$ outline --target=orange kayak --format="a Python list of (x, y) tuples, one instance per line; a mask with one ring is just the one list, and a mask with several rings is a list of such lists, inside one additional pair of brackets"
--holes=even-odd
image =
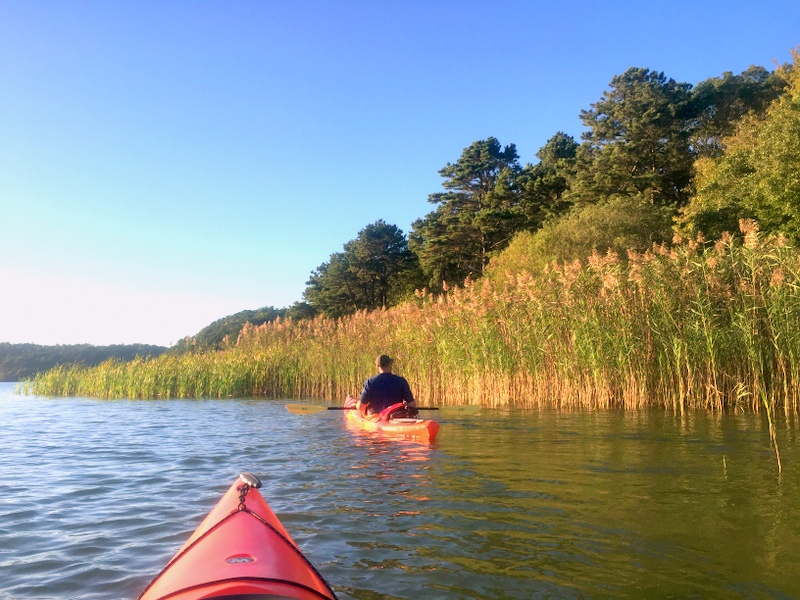
[(363, 416), (356, 407), (357, 400), (349, 395), (345, 402), (345, 417), (348, 422), (365, 430), (377, 432), (395, 437), (411, 439), (426, 443), (434, 441), (440, 425), (433, 420), (416, 418), (391, 418), (391, 413), (398, 408), (402, 408), (402, 404), (395, 405), (384, 410), (378, 415)]
[(253, 474), (243, 473), (164, 569), (150, 584), (140, 596), (138, 600), (175, 600), (267, 598), (289, 598), (305, 600), (336, 600), (335, 593), (311, 563), (307, 560), (268, 505), (259, 491), (261, 483)]

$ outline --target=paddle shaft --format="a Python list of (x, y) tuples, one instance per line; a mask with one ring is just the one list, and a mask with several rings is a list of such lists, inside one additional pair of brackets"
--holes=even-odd
[[(358, 407), (352, 406), (328, 406), (326, 410), (354, 410)], [(440, 410), (440, 407), (415, 407), (419, 410)]]
[[(324, 406), (309, 404), (286, 404), (287, 411), (297, 414), (315, 414), (323, 412), (327, 410), (352, 410), (356, 408), (355, 406)], [(439, 407), (428, 407), (430, 406), (416, 407), (420, 410), (435, 410), (442, 412), (439, 414), (446, 415), (452, 413), (456, 413), (464, 415), (473, 414), (477, 413), (480, 408), (478, 405), (447, 405)]]

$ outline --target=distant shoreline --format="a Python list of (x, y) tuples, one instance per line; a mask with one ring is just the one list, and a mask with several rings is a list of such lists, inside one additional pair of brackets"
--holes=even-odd
[(88, 367), (94, 367), (109, 359), (116, 359), (128, 361), (138, 357), (156, 357), (167, 351), (167, 347), (145, 344), (119, 344), (103, 346), (97, 346), (89, 344), (43, 345), (28, 343), (15, 344), (6, 342), (0, 342), (0, 382), (16, 383), (33, 377), (38, 373), (45, 372), (59, 365), (78, 365)]

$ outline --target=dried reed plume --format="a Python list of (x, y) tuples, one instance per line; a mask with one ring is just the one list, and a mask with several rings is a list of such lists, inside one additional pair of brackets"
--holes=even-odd
[(95, 368), (61, 367), (35, 377), (31, 388), (38, 394), (141, 398), (235, 397), (248, 396), (339, 399), (358, 388), (371, 373), (373, 357), (385, 351), (397, 357), (396, 370), (408, 378), (423, 404), (479, 403), (485, 406), (591, 408), (656, 406), (678, 411), (693, 408), (797, 412), (800, 386), (800, 253), (778, 237), (764, 237), (751, 222), (742, 222), (743, 242), (729, 234), (707, 248), (700, 240), (680, 241), (672, 247), (655, 246), (645, 253), (630, 253), (623, 261), (615, 254), (592, 254), (585, 263), (553, 264), (540, 274), (514, 273), (498, 284), (483, 279), (435, 296), (423, 291), (399, 307), (334, 320), (322, 317), (305, 321), (282, 321), (243, 328), (236, 343), (221, 351), (120, 362), (109, 361)]

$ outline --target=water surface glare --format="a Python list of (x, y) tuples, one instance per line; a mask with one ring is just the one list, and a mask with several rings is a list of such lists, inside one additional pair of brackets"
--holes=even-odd
[(339, 411), (304, 416), (287, 413), (281, 400), (110, 401), (13, 395), (14, 384), (0, 384), (0, 599), (134, 599), (196, 527), (242, 470), (260, 475), (265, 497), (295, 540), (343, 599), (463, 599), (728, 597), (800, 598), (800, 457), (796, 427), (778, 427), (783, 473), (779, 478), (763, 417), (694, 413), (680, 417), (655, 411), (582, 413), (484, 411), (478, 416), (440, 418), (439, 438), (433, 446), (389, 440), (348, 429)]

